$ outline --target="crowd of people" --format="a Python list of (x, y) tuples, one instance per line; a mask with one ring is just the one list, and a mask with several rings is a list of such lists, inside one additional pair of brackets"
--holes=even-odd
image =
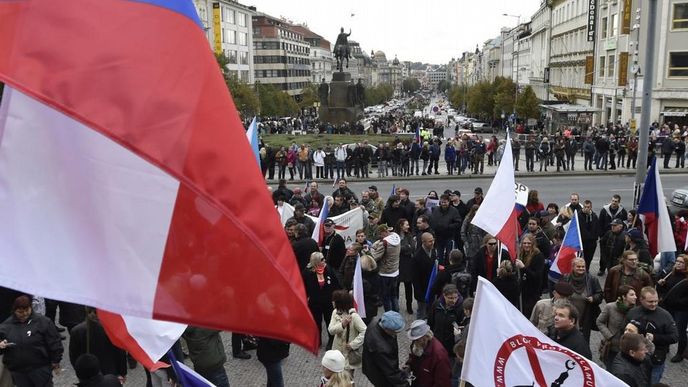
[[(385, 201), (374, 185), (357, 195), (341, 180), (332, 195), (334, 201), (331, 208), (338, 214), (359, 206), (364, 210), (365, 226), (356, 232), (356, 241), (347, 247), (329, 219), (324, 225), (324, 240), (321, 247), (311, 238), (312, 226), (306, 213), (316, 214), (324, 197), (317, 182), (311, 182), (305, 197), (288, 189), (285, 182), (272, 192), (276, 204), (293, 203), (298, 207), (293, 217), (286, 221), (285, 228), (305, 277), (309, 305), (317, 322), (329, 328), (330, 340), (323, 344), (327, 349), (338, 350), (345, 358), (362, 347), (362, 353), (344, 367), (352, 376), (361, 359), (362, 373), (375, 385), (457, 385), (465, 349), (465, 342), (478, 276), (486, 278), (541, 331), (560, 344), (592, 360), (591, 331), (600, 331), (602, 338), (599, 355), (608, 370), (632, 386), (649, 386), (660, 382), (667, 361), (680, 363), (686, 355), (686, 330), (688, 322), (688, 274), (686, 267), (685, 237), (688, 230), (688, 211), (681, 211), (673, 217), (677, 251), (651, 256), (641, 222), (635, 210), (623, 208), (620, 195), (615, 195), (596, 212), (590, 200), (581, 200), (579, 194), (572, 193), (567, 204), (542, 203), (536, 190), (530, 190), (526, 209), (518, 219), (522, 228), (515, 258), (501, 249), (498, 239), (470, 223), (484, 199), (482, 188), (476, 187), (470, 200), (464, 202), (459, 191), (431, 192), (413, 202), (407, 189), (400, 188)], [(574, 260), (570, 272), (555, 281), (547, 275), (575, 211), (578, 216), (583, 247), (580, 257)], [(351, 292), (355, 263), (361, 261), (366, 316), (360, 324), (350, 298), (340, 307), (341, 289)], [(417, 318), (406, 333), (411, 341), (410, 355), (405, 363), (399, 358), (396, 336), (406, 326), (402, 311)], [(306, 278), (320, 271), (327, 285), (313, 286), (317, 282)], [(591, 272), (591, 264), (598, 249), (600, 258), (598, 272)], [(429, 280), (436, 260), (441, 268), (434, 283)], [(351, 324), (350, 335), (341, 342), (344, 324)], [(669, 354), (669, 346), (678, 342), (676, 353)], [(437, 206), (429, 208), (426, 203), (439, 201)], [(399, 295), (402, 282), (405, 295)], [(598, 279), (606, 275), (603, 284)]]
[[(688, 314), (688, 274), (686, 267), (685, 237), (688, 231), (688, 210), (674, 214), (674, 236), (679, 250), (651, 256), (636, 210), (624, 208), (618, 194), (596, 212), (591, 202), (572, 192), (567, 203), (542, 203), (536, 190), (529, 191), (527, 204), (519, 219), (522, 230), (514, 258), (501, 248), (498, 240), (470, 222), (484, 201), (482, 188), (476, 187), (471, 198), (464, 202), (459, 190), (432, 191), (413, 201), (409, 191), (401, 186), (385, 200), (374, 185), (356, 194), (341, 178), (329, 204), (317, 182), (311, 182), (305, 195), (300, 188), (290, 189), (284, 180), (273, 192), (274, 204), (293, 203), (295, 215), (284, 223), (302, 276), (309, 308), (322, 334), (325, 352), (320, 386), (350, 386), (357, 369), (375, 385), (456, 386), (461, 372), (478, 276), (486, 278), (535, 326), (558, 343), (591, 360), (591, 330), (599, 330), (602, 336), (599, 355), (608, 370), (633, 386), (648, 386), (660, 382), (667, 362), (681, 362), (686, 357)], [(50, 386), (53, 371), (59, 370), (64, 351), (62, 341), (69, 334), (69, 359), (82, 386), (113, 386), (126, 382), (127, 368), (136, 364), (110, 342), (93, 309), (2, 289), (0, 311), (6, 313), (0, 325), (0, 352), (3, 356), (0, 386)], [(218, 386), (229, 386), (224, 343), (218, 330), (189, 326), (178, 344), (172, 348), (178, 359), (187, 355), (197, 372)], [(289, 356), (290, 344), (279, 340), (232, 334), (232, 357), (249, 360), (252, 349), (264, 367), (269, 386), (283, 386), (282, 362)], [(570, 272), (556, 281), (548, 277), (548, 268), (560, 249), (566, 226), (576, 212), (579, 220), (583, 249), (580, 257), (574, 260)], [(330, 218), (324, 220), (322, 244), (312, 239), (315, 224), (306, 214), (316, 216), (326, 204), (331, 217), (361, 207), (365, 226), (356, 232), (355, 242), (347, 245)], [(147, 373), (149, 386), (172, 386), (176, 377), (170, 368)], [(365, 303), (353, 308), (354, 273), (359, 262)], [(399, 358), (397, 335), (404, 331), (411, 343), (407, 360)], [(597, 249), (600, 257), (598, 273), (590, 270)], [(434, 281), (430, 280), (435, 262), (441, 267)], [(415, 318), (408, 330), (404, 313)], [(669, 353), (670, 345), (678, 343), (676, 353)]]
[[(392, 176), (397, 177), (438, 174), (459, 175), (467, 173), (483, 174), (486, 161), (488, 166), (499, 164), (503, 156), (505, 141), (494, 135), (489, 138), (457, 130), (455, 137), (443, 138), (443, 126), (423, 128), (421, 122), (411, 121), (407, 126), (419, 125), (419, 136), (396, 136), (393, 141), (374, 145), (364, 141), (359, 143), (318, 146), (293, 143), (288, 147), (274, 148), (262, 142), (260, 152), (262, 173), (267, 180), (280, 179), (318, 180), (330, 180), (355, 177), (365, 179), (375, 173), (377, 178)], [(578, 153), (583, 159), (583, 170), (598, 170), (635, 169), (639, 152), (639, 138), (627, 128), (619, 125), (611, 125), (607, 127), (593, 127), (583, 133), (577, 128), (567, 128), (550, 136), (532, 133), (511, 136), (514, 170), (520, 171), (524, 162), (526, 171), (534, 173), (537, 164), (539, 172), (551, 170), (561, 171), (574, 170)], [(665, 125), (653, 127), (650, 137), (648, 159), (656, 155), (661, 156), (664, 168), (685, 168), (688, 127)], [(440, 160), (444, 161), (445, 170), (439, 171)]]

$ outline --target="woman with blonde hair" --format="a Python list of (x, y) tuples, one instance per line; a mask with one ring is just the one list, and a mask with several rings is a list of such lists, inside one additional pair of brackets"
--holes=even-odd
[(367, 328), (361, 317), (353, 306), (354, 301), (352, 296), (347, 290), (338, 290), (333, 293), (332, 303), (335, 309), (332, 314), (328, 330), (330, 334), (334, 335), (333, 349), (338, 350), (345, 356), (345, 368), (353, 377), (355, 369), (361, 368), (362, 364), (362, 347), (365, 334)]
[[(322, 320), (328, 327), (333, 310), (332, 301), (332, 295), (335, 290), (341, 289), (340, 285), (334, 270), (330, 270), (322, 253), (318, 252), (311, 253), (310, 262), (303, 274), (304, 283), (309, 307), (320, 333), (320, 337), (322, 337)], [(332, 346), (333, 336), (329, 334), (327, 346), (328, 350)]]
[(521, 306), (521, 310), (524, 315), (528, 317), (532, 314), (532, 310), (536, 302), (541, 298), (542, 290), (542, 284), (545, 262), (542, 254), (537, 247), (535, 239), (532, 235), (527, 235), (522, 239), (518, 254), (518, 258), (514, 263), (520, 274)]

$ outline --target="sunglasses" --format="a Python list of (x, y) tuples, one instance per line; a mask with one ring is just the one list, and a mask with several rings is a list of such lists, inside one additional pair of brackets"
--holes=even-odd
[(495, 245), (498, 243), (496, 242), (488, 242), (488, 245)]

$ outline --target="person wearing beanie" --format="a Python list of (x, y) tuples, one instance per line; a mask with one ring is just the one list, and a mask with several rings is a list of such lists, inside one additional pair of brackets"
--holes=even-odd
[(120, 387), (123, 380), (112, 374), (103, 375), (100, 370), (101, 367), (98, 359), (95, 355), (86, 353), (79, 356), (74, 363), (74, 367), (75, 373), (79, 381), (76, 385), (80, 387)]
[(563, 276), (561, 280), (563, 282), (570, 283), (573, 288), (573, 293), (569, 298), (570, 302), (577, 308), (580, 314), (579, 326), (587, 342), (589, 342), (591, 330), (595, 326), (597, 318), (601, 312), (600, 305), (603, 299), (603, 295), (601, 286), (597, 277), (586, 271), (586, 263), (583, 257), (573, 259), (571, 272)]
[(323, 375), (320, 381), (319, 387), (350, 387), (353, 385), (350, 374), (345, 368), (346, 360), (343, 354), (338, 350), (330, 350), (325, 352), (322, 361)]
[(553, 311), (556, 304), (567, 301), (570, 296), (574, 293), (573, 287), (567, 282), (559, 282), (554, 286), (553, 297), (549, 299), (543, 299), (538, 301), (533, 309), (530, 320), (542, 333), (547, 333), (548, 329), (554, 322), (554, 316)]
[(16, 387), (52, 386), (52, 371), (59, 369), (64, 351), (60, 336), (53, 322), (41, 315), (33, 312), (31, 297), (23, 295), (16, 298), (12, 306), (12, 316), (3, 322), (0, 326), (0, 349), (4, 354), (3, 363), (10, 372)]
[(363, 373), (374, 386), (392, 386), (397, 387), (408, 386), (406, 375), (399, 367), (399, 360), (397, 334), (403, 331), (405, 326), (405, 322), (402, 316), (398, 312), (392, 311), (387, 311), (378, 319), (373, 321), (366, 331), (363, 347), (362, 364)]

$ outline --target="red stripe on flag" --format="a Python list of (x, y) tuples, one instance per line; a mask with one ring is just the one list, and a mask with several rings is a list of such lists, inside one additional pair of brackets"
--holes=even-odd
[(519, 227), (517, 210), (513, 208), (512, 212), (500, 231), (495, 237), (497, 239), (503, 243), (507, 248), (511, 257), (512, 261), (516, 259), (517, 255), (517, 246), (516, 242), (518, 234)]
[(128, 352), (148, 370), (153, 371), (162, 368), (170, 367), (166, 363), (158, 361), (153, 361), (141, 347), (137, 341), (130, 335), (126, 325), (121, 315), (112, 313), (99, 309), (97, 311), (98, 317), (107, 335), (112, 343), (116, 346)]
[[(301, 345), (316, 352), (318, 331), (305, 301), (305, 290), (292, 249), (283, 232), (269, 236), (267, 226), (261, 237), (270, 240), (285, 240), (282, 244), (270, 246), (275, 255), (266, 254), (264, 245), (255, 244), (242, 229), (242, 224), (234, 223), (206, 204), (187, 188), (180, 187), (158, 282), (153, 317), (160, 320), (168, 320), (226, 330), (230, 327), (232, 331), (276, 338)], [(269, 206), (266, 211), (253, 215), (266, 225), (277, 220), (277, 213)], [(284, 292), (288, 288), (292, 295)]]

